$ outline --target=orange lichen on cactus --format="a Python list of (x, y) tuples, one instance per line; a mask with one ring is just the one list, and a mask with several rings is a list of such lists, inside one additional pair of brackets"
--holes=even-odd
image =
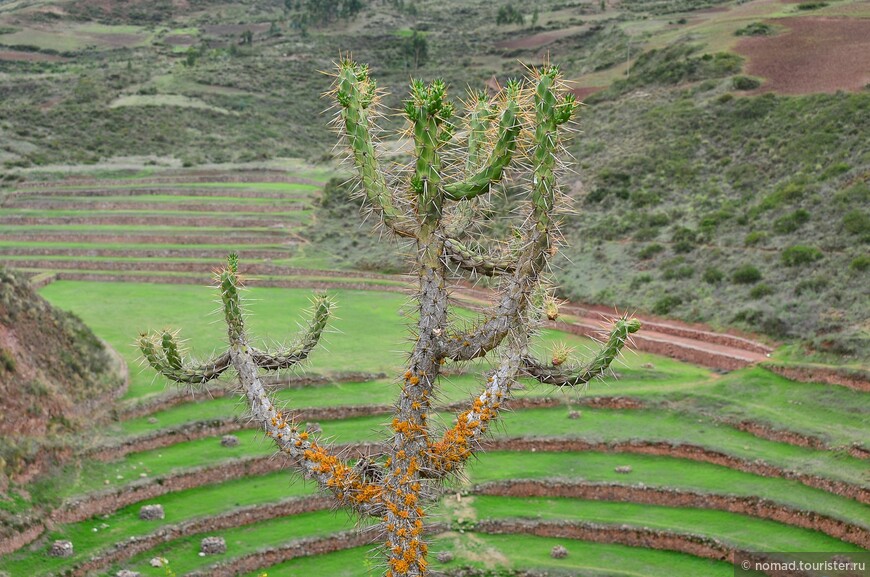
[[(454, 463), (464, 462), (472, 453), (471, 441), (475, 436), (483, 433), (487, 428), (487, 422), (497, 416), (497, 408), (489, 404), (480, 398), (476, 398), (471, 409), (460, 414), (454, 427), (447, 431), (439, 442), (429, 444), (430, 465), (436, 469), (449, 471), (454, 469)], [(477, 419), (473, 419), (472, 415), (476, 415)]]

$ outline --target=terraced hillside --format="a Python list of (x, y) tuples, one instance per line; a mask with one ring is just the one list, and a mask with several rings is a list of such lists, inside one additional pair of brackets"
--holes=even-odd
[[(595, 575), (610, 570), (646, 575), (733, 575), (733, 555), (755, 550), (856, 553), (870, 547), (870, 480), (868, 476), (866, 434), (870, 405), (866, 393), (832, 385), (794, 383), (759, 368), (742, 369), (723, 376), (696, 366), (640, 352), (627, 355), (617, 382), (593, 384), (588, 391), (557, 391), (531, 386), (519, 392), (503, 425), (464, 481), (449, 486), (432, 519), (433, 568), (548, 569)], [(156, 576), (167, 572), (150, 564), (161, 556), (176, 575), (377, 575), (379, 571), (367, 545), (374, 536), (356, 531), (354, 521), (332, 511), (310, 486), (293, 479), (258, 432), (251, 430), (234, 398), (217, 389), (180, 395), (147, 373), (134, 372), (114, 426), (80, 441), (81, 464), (47, 475), (2, 507), (17, 524), (3, 536), (0, 569), (12, 575), (115, 575), (121, 568)], [(402, 295), (371, 290), (332, 290), (341, 310), (324, 349), (315, 354), (307, 371), (278, 380), (279, 398), (300, 411), (300, 422), (315, 423), (353, 459), (367, 451), (366, 441), (380, 440), (397, 385), (392, 379), (406, 346)], [(183, 324), (193, 349), (207, 352), (220, 343), (219, 331), (203, 320), (213, 306), (208, 288), (185, 285), (59, 281), (44, 287), (43, 296), (76, 313), (133, 363), (137, 354), (127, 345), (136, 331)], [(260, 338), (281, 338), (309, 297), (308, 289), (251, 288), (251, 326)], [(478, 386), (475, 376), (458, 374), (445, 379), (440, 418), (449, 424), (451, 404), (465, 400)], [(213, 556), (197, 555), (204, 536), (224, 536), (228, 552)], [(589, 343), (578, 336), (546, 330), (540, 346), (563, 340), (582, 351)], [(71, 539), (75, 554), (65, 558), (49, 557), (48, 550), (56, 539)], [(147, 504), (162, 504), (166, 516), (159, 520), (139, 520), (140, 507)], [(548, 556), (556, 544), (567, 548), (567, 559)], [(221, 446), (225, 434), (238, 436), (238, 446)]]
[(0, 252), (18, 268), (36, 274), (49, 271), (62, 271), (68, 278), (102, 274), (129, 275), (134, 270), (167, 274), (202, 273), (202, 263), (220, 262), (230, 250), (238, 250), (248, 263), (263, 265), (288, 258), (294, 246), (300, 242), (299, 231), (310, 219), (313, 196), (322, 182), (305, 176), (293, 177), (275, 173), (194, 175), (164, 176), (134, 180), (80, 179), (62, 182), (25, 183), (5, 195), (0, 203)]

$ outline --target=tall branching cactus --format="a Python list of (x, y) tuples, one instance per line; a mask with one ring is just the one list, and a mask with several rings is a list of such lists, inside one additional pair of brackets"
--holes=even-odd
[[(292, 416), (275, 407), (259, 378), (260, 369), (274, 370), (288, 367), (306, 358), (325, 328), (331, 304), (325, 297), (317, 297), (311, 324), (293, 348), (275, 353), (260, 352), (249, 343), (239, 299), (240, 281), (234, 256), (218, 278), (230, 345), (229, 351), (197, 367), (184, 362), (172, 332), (140, 337), (140, 346), (147, 361), (167, 378), (183, 383), (207, 382), (233, 366), (256, 421), (300, 470), (334, 496), (338, 503), (382, 526), (387, 577), (427, 575), (427, 546), (424, 539), (425, 505), (436, 497), (441, 483), (461, 470), (511, 395), (512, 386), (523, 376), (556, 386), (577, 386), (603, 375), (640, 323), (634, 319), (616, 319), (598, 354), (584, 367), (566, 363), (566, 350), (556, 350), (550, 363), (537, 360), (530, 352), (529, 339), (543, 317), (555, 318), (558, 308), (545, 283), (545, 273), (558, 241), (557, 223), (562, 201), (556, 183), (562, 134), (576, 109), (574, 98), (561, 87), (557, 69), (545, 66), (524, 83), (512, 82), (492, 101), (482, 94), (471, 95), (464, 132), (467, 143), (462, 152), (452, 145), (457, 126), (444, 82), (413, 82), (405, 109), (416, 160), (405, 174), (387, 176), (378, 159), (374, 131), (379, 94), (366, 68), (348, 60), (340, 63), (332, 94), (338, 104), (337, 122), (359, 174), (360, 190), (385, 227), (395, 235), (414, 240), (418, 321), (391, 427), (392, 431), (378, 459), (352, 467), (293, 423)], [(505, 246), (486, 249), (470, 234), (477, 206), (513, 163), (522, 166), (529, 197), (527, 217)], [(490, 354), (498, 356), (479, 393), (446, 431), (429, 419), (443, 364), (467, 362)], [(449, 284), (467, 274), (493, 277), (497, 287), (494, 302), (471, 328), (457, 325), (449, 315)]]

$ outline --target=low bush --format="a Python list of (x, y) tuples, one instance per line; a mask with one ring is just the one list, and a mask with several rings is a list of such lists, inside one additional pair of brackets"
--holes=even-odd
[(724, 278), (724, 274), (717, 268), (713, 267), (709, 267), (705, 269), (703, 275), (703, 279), (706, 283), (711, 284), (717, 284), (721, 282)]
[(744, 239), (744, 246), (753, 246), (760, 243), (768, 237), (767, 233), (763, 231), (753, 231), (748, 233), (747, 233)]
[(647, 284), (653, 281), (653, 277), (649, 274), (645, 273), (634, 277), (629, 285), (631, 290), (636, 290), (642, 286), (643, 284)]
[(661, 253), (666, 249), (663, 245), (657, 243), (653, 243), (648, 245), (639, 251), (638, 258), (644, 260), (648, 260)]
[(797, 9), (803, 11), (807, 11), (819, 9), (828, 6), (828, 3), (823, 1), (813, 1), (809, 2), (803, 2), (797, 5)]
[(810, 213), (804, 209), (798, 209), (786, 215), (781, 216), (775, 220), (772, 227), (774, 231), (779, 234), (788, 234), (796, 231), (804, 224), (810, 220)]
[(844, 230), (850, 234), (867, 236), (870, 232), (870, 217), (864, 212), (858, 209), (854, 209), (845, 214), (842, 221)]
[(752, 288), (749, 294), (751, 298), (756, 299), (762, 298), (769, 295), (773, 294), (775, 292), (773, 288), (765, 283), (760, 283)]
[(821, 259), (823, 256), (822, 252), (817, 248), (804, 245), (793, 245), (783, 250), (781, 254), (781, 262), (786, 266), (796, 266), (813, 263)]
[(851, 270), (860, 272), (867, 271), (870, 267), (870, 255), (865, 254), (854, 258), (851, 262), (849, 266)]
[(773, 34), (773, 28), (768, 24), (760, 22), (755, 22), (748, 25), (735, 31), (735, 36), (767, 36)]
[(652, 313), (659, 315), (666, 315), (672, 311), (676, 307), (682, 304), (682, 299), (675, 295), (668, 295), (657, 300), (653, 306)]
[(754, 284), (762, 279), (762, 275), (758, 268), (752, 265), (748, 264), (747, 265), (743, 265), (735, 270), (732, 274), (732, 281), (737, 284)]
[(732, 85), (735, 90), (739, 90), (743, 91), (756, 89), (761, 86), (761, 81), (757, 79), (745, 76), (735, 76), (732, 81)]

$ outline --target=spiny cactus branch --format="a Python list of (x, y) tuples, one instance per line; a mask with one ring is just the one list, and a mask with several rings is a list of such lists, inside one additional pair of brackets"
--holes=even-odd
[(543, 383), (562, 387), (584, 385), (604, 374), (629, 340), (631, 334), (637, 332), (641, 327), (641, 322), (633, 318), (622, 317), (614, 322), (613, 327), (607, 339), (593, 359), (587, 364), (581, 367), (566, 367), (559, 365), (541, 363), (528, 355), (522, 359), (522, 369), (524, 374)]
[[(170, 379), (180, 382), (198, 382), (216, 377), (231, 365), (236, 371), (254, 419), (274, 441), (282, 453), (286, 453), (306, 477), (314, 479), (322, 489), (329, 490), (341, 504), (368, 516), (382, 516), (383, 507), (380, 497), (382, 489), (366, 480), (359, 471), (347, 465), (293, 422), (292, 416), (277, 408), (262, 384), (259, 374), (261, 369), (274, 370), (290, 367), (304, 360), (318, 343), (328, 321), (332, 302), (322, 294), (315, 298), (313, 318), (295, 346), (276, 353), (260, 352), (248, 343), (240, 294), (242, 286), (235, 255), (230, 255), (227, 266), (216, 274), (229, 338), (229, 351), (208, 364), (200, 367), (184, 366), (173, 335), (168, 332), (153, 336), (144, 335), (138, 340), (142, 353), (152, 366)], [(156, 341), (161, 341), (162, 351), (157, 350)]]
[[(491, 185), (501, 180), (504, 170), (510, 163), (517, 144), (517, 139), (521, 129), (518, 99), (521, 86), (516, 82), (510, 82), (506, 88), (504, 102), (501, 110), (497, 135), (493, 149), (485, 166), (461, 182), (452, 183), (445, 186), (444, 191), (447, 198), (454, 200), (470, 199), (488, 191)], [(472, 128), (469, 143), (469, 164), (472, 160), (471, 151), (476, 155), (480, 149), (479, 132), (483, 123), (475, 124), (472, 116)]]
[(157, 335), (141, 335), (138, 340), (138, 345), (143, 356), (150, 366), (167, 378), (175, 382), (183, 384), (203, 384), (217, 378), (227, 370), (231, 364), (229, 354), (225, 353), (205, 363), (196, 365), (190, 364), (184, 365), (175, 360), (170, 362), (164, 349), (159, 349), (156, 345)]
[(507, 257), (503, 255), (494, 255), (482, 254), (473, 250), (457, 239), (447, 237), (444, 242), (445, 253), (452, 263), (456, 264), (462, 269), (483, 276), (493, 276), (513, 272), (516, 263), (514, 258)]
[(397, 235), (404, 237), (414, 237), (413, 227), (403, 212), (396, 207), (382, 171), (379, 167), (372, 134), (373, 122), (371, 107), (377, 101), (377, 84), (369, 77), (367, 67), (359, 65), (349, 60), (340, 63), (333, 93), (340, 107), (340, 119), (355, 165), (359, 172), (362, 188), (369, 203), (380, 215), (384, 224)]

